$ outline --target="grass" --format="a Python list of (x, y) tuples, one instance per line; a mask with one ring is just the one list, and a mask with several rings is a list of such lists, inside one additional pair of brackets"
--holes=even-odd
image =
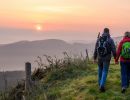
[[(65, 78), (67, 79), (60, 80), (56, 80), (52, 78), (51, 82), (53, 82), (53, 84), (52, 84), (46, 89), (43, 88), (45, 84), (44, 82), (44, 78), (43, 80), (41, 80), (40, 84), (39, 84), (37, 89), (34, 89), (37, 94), (37, 95), (33, 97), (34, 99), (35, 100), (44, 100), (46, 96), (47, 100), (130, 100), (130, 87), (125, 94), (122, 94), (121, 91), (120, 73), (120, 69), (119, 65), (110, 65), (109, 74), (108, 72), (108, 77), (106, 85), (106, 92), (104, 93), (100, 93), (98, 88), (97, 77), (97, 65), (93, 64), (89, 64), (85, 69), (73, 69), (74, 71), (69, 74), (73, 74), (76, 76)], [(49, 77), (51, 78), (53, 75)], [(32, 94), (31, 98), (33, 96)], [(46, 84), (48, 84), (47, 82)]]
[[(51, 68), (41, 63), (42, 61), (40, 57), (40, 62), (37, 61), (40, 67), (34, 71), (34, 72), (32, 75), (32, 79), (34, 80), (38, 80), (38, 81), (37, 85), (33, 87), (29, 95), (29, 100), (130, 100), (130, 88), (128, 88), (126, 93), (124, 94), (121, 93), (120, 71), (120, 66), (118, 65), (111, 64), (110, 67), (106, 84), (106, 92), (104, 93), (100, 93), (99, 90), (97, 80), (97, 65), (90, 62), (89, 63), (84, 59), (73, 59), (67, 56), (68, 58), (61, 61), (57, 60), (57, 57), (54, 62), (51, 57), (47, 58), (49, 62), (49, 66), (53, 67)], [(45, 66), (48, 69), (44, 70)], [(12, 99), (8, 99), (6, 100), (10, 100)]]

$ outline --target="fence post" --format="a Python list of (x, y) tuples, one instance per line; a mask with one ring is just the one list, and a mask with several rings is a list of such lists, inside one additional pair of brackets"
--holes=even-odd
[(29, 92), (29, 91), (31, 87), (31, 63), (30, 62), (26, 62), (25, 65), (25, 71), (26, 75), (25, 84), (25, 91), (28, 92)]
[(86, 48), (86, 60), (89, 61), (89, 59), (88, 50)]
[(7, 86), (8, 88), (7, 84), (8, 86), (7, 81), (7, 76), (5, 71), (3, 71), (3, 75), (4, 85), (4, 90), (7, 91)]

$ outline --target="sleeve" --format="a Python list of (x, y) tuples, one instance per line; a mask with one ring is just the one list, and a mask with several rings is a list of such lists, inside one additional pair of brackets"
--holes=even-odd
[(116, 55), (116, 60), (117, 62), (119, 58), (121, 53), (122, 47), (123, 42), (121, 41), (119, 44), (116, 54), (117, 56)]
[(98, 41), (97, 39), (95, 46), (93, 57), (95, 61), (97, 58), (97, 49), (98, 45)]
[(115, 60), (116, 58), (116, 47), (114, 42), (112, 38), (111, 41), (111, 47), (112, 53), (114, 57)]

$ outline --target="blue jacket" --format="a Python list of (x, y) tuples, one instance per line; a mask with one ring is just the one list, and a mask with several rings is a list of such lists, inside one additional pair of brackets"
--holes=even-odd
[(108, 41), (110, 45), (111, 52), (109, 55), (108, 53), (108, 55), (104, 57), (100, 57), (98, 54), (97, 49), (98, 49), (99, 37), (97, 40), (95, 46), (94, 55), (94, 59), (95, 61), (98, 57), (99, 60), (105, 60), (110, 61), (112, 56), (111, 57), (111, 53), (113, 54), (114, 58), (116, 58), (116, 47), (114, 42), (112, 38), (111, 38), (109, 33), (103, 33), (102, 36), (107, 36), (108, 37)]

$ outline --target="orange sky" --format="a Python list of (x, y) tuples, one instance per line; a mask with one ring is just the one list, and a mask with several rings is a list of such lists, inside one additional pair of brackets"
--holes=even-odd
[[(36, 26), (37, 24), (41, 26), (42, 28), (42, 35), (41, 33), (38, 37), (33, 31), (32, 35), (30, 32), (29, 35), (30, 34), (27, 40), (31, 40), (49, 38), (59, 38), (67, 40), (71, 40), (72, 36), (75, 40), (78, 40), (87, 39), (88, 35), (89, 35), (91, 39), (94, 39), (99, 31), (102, 31), (104, 27), (109, 27), (111, 30), (113, 36), (117, 36), (124, 32), (125, 31), (129, 30), (130, 26), (130, 0), (77, 0), (1, 0), (0, 3), (0, 32), (1, 38), (11, 37), (10, 41), (7, 42), (22, 40), (25, 38), (24, 34), (20, 36), (24, 37), (19, 39), (19, 35), (17, 36), (18, 33), (5, 34), (1, 32), (2, 28), (6, 29), (17, 30), (19, 29), (35, 31), (36, 30)], [(13, 36), (11, 36), (15, 34), (16, 35), (15, 39)], [(0, 41), (1, 42), (6, 43), (6, 39), (5, 41)], [(50, 35), (48, 35), (43, 32), (46, 32)], [(38, 38), (42, 36), (44, 38)]]

